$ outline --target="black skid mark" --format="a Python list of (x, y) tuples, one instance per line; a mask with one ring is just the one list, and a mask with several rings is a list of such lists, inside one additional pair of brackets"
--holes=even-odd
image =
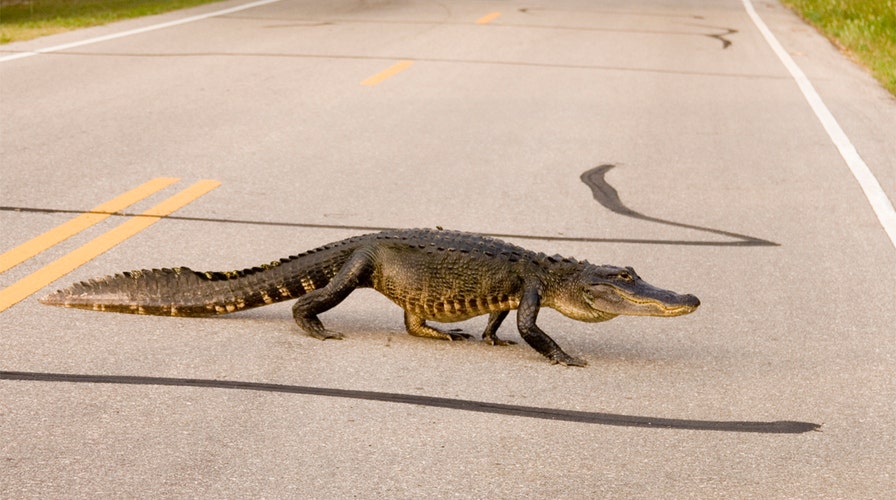
[(730, 28), (718, 28), (721, 29), (725, 29), (725, 33), (707, 34), (704, 36), (717, 39), (722, 42), (722, 49), (726, 49), (730, 47), (733, 42), (725, 37), (738, 33), (738, 30)]
[[(584, 172), (580, 178), (592, 191), (594, 199), (603, 206), (614, 213), (641, 220), (682, 228), (701, 231), (724, 236), (735, 239), (735, 241), (723, 242), (692, 241), (682, 240), (644, 240), (640, 242), (657, 244), (662, 243), (686, 245), (715, 246), (779, 246), (778, 243), (738, 233), (671, 221), (642, 214), (629, 208), (623, 204), (616, 189), (611, 186), (605, 179), (605, 174), (616, 166), (612, 164), (604, 164)], [(639, 242), (635, 240), (629, 242)]]
[(281, 393), (363, 400), (455, 410), (580, 423), (642, 428), (780, 434), (800, 434), (820, 430), (821, 424), (798, 421), (723, 421), (679, 419), (570, 410), (505, 404), (480, 401), (407, 394), (238, 381), (115, 375), (97, 375), (0, 371), (0, 380), (35, 382), (105, 384), (169, 387), (185, 387)]

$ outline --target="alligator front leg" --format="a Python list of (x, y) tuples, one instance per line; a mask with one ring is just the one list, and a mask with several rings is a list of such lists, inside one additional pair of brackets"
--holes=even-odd
[(295, 321), (303, 330), (311, 336), (322, 340), (329, 339), (343, 339), (342, 333), (327, 330), (316, 316), (340, 304), (360, 283), (367, 280), (374, 266), (373, 262), (366, 251), (358, 250), (353, 255), (325, 287), (312, 291), (300, 297), (293, 306), (292, 310)]
[(489, 317), (488, 323), (482, 336), (483, 340), (487, 343), (498, 346), (507, 346), (516, 344), (515, 342), (502, 340), (497, 337), (496, 333), (501, 324), (510, 312), (508, 311), (499, 311), (497, 312), (492, 312)]
[(427, 325), (424, 319), (405, 311), (404, 316), (404, 320), (407, 332), (412, 335), (420, 337), (432, 338), (446, 340), (464, 340), (472, 337), (467, 334), (456, 332), (446, 332)]
[(558, 363), (567, 366), (585, 366), (587, 361), (570, 356), (563, 351), (560, 346), (535, 324), (540, 307), (540, 292), (537, 286), (527, 286), (523, 293), (521, 301), (517, 311), (517, 321), (518, 329), (522, 337), (529, 345), (548, 358), (554, 364)]

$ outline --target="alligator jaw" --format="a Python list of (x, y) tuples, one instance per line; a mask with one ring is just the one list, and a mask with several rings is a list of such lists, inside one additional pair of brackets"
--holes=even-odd
[(623, 299), (626, 304), (623, 308), (627, 307), (627, 311), (620, 313), (627, 315), (656, 316), (671, 317), (685, 315), (695, 311), (700, 306), (700, 301), (696, 296), (689, 294), (677, 294), (673, 292), (663, 290), (663, 294), (658, 297), (631, 295), (624, 290), (614, 287), (614, 292)]
[(696, 296), (688, 294), (678, 294), (674, 292), (654, 287), (639, 280), (633, 287), (621, 287), (614, 284), (606, 283), (591, 287), (590, 294), (586, 297), (591, 307), (597, 310), (616, 315), (673, 317), (688, 314), (696, 310), (700, 306), (700, 301)]
[(684, 302), (682, 305), (670, 306), (666, 304), (659, 304), (665, 311), (664, 316), (678, 316), (688, 314), (695, 311), (699, 307), (700, 303), (699, 299), (695, 296), (688, 294), (680, 296)]

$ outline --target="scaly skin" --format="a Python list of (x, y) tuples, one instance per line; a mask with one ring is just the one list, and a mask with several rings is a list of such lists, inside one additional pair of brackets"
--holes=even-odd
[(482, 338), (494, 345), (507, 345), (495, 335), (509, 310), (517, 309), (517, 325), (523, 340), (555, 363), (584, 367), (585, 361), (568, 355), (535, 324), (540, 307), (550, 307), (574, 319), (591, 322), (605, 321), (620, 315), (675, 316), (690, 313), (700, 305), (693, 295), (682, 295), (648, 285), (630, 268), (603, 266), (537, 253), (490, 237), (454, 231), (419, 229), (406, 229), (357, 236), (252, 269), (230, 272), (196, 272), (184, 267), (136, 271), (78, 283), (40, 299), (43, 304), (113, 312), (193, 317), (227, 313), (296, 298), (292, 313), (298, 325), (311, 336), (321, 339), (341, 338), (341, 334), (327, 330), (316, 316), (342, 302), (355, 288), (374, 288), (405, 310), (405, 325), (410, 335), (456, 341), (469, 336), (454, 332), (445, 332), (427, 325), (425, 321), (454, 322), (489, 313), (489, 321)]

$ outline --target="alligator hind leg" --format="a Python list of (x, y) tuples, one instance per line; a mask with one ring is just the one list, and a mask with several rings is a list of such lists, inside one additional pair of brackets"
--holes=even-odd
[(516, 344), (516, 342), (502, 340), (497, 337), (496, 333), (501, 324), (510, 312), (508, 311), (499, 311), (497, 312), (492, 312), (489, 317), (487, 325), (482, 336), (483, 340), (487, 343), (497, 346), (507, 346)]
[(407, 332), (412, 335), (422, 337), (456, 341), (457, 340), (464, 340), (470, 338), (470, 335), (453, 331), (449, 332), (442, 331), (427, 325), (424, 319), (405, 311), (404, 320)]
[(367, 252), (360, 250), (355, 252), (334, 277), (325, 287), (312, 291), (298, 298), (292, 309), (295, 321), (303, 330), (311, 336), (322, 340), (329, 339), (343, 339), (342, 333), (327, 330), (316, 316), (334, 307), (342, 301), (357, 287), (368, 280), (373, 264)]

